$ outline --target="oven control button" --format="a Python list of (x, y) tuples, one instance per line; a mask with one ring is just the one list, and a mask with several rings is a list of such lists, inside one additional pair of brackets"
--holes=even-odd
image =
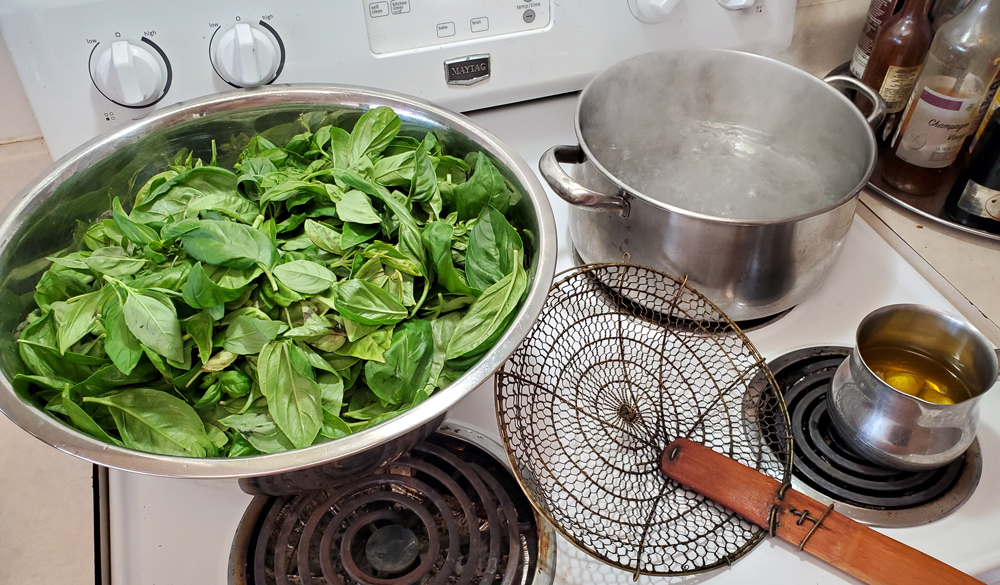
[(725, 9), (734, 11), (741, 10), (752, 7), (755, 4), (756, 0), (717, 0), (720, 5)]
[(269, 83), (275, 79), (283, 58), (283, 47), (272, 28), (244, 23), (238, 23), (224, 30), (217, 30), (210, 44), (210, 52), (213, 66), (220, 77), (229, 84), (238, 87), (254, 87)]
[(162, 59), (157, 57), (155, 45), (148, 48), (125, 41), (115, 41), (94, 55), (91, 61), (91, 74), (94, 84), (103, 95), (117, 104), (129, 107), (142, 107), (154, 103), (164, 94), (168, 76)]
[(680, 0), (628, 0), (629, 7), (634, 17), (644, 23), (653, 24), (665, 21), (669, 14), (676, 6)]

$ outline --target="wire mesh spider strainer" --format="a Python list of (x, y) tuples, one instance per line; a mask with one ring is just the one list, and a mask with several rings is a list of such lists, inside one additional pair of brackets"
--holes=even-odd
[(761, 541), (768, 532), (708, 499), (668, 479), (659, 470), (663, 450), (674, 438), (690, 438), (785, 484), (790, 480), (792, 450), (787, 410), (764, 360), (735, 324), (703, 296), (683, 282), (654, 270), (626, 264), (601, 264), (574, 268), (555, 283), (539, 318), (526, 339), (505, 364), (497, 378), (496, 404), (502, 438), (522, 486), (534, 504), (572, 543), (601, 560), (639, 575), (683, 575), (710, 570), (735, 561)]

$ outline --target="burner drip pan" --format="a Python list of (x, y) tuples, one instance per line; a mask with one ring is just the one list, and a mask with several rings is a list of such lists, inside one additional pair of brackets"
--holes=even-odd
[[(946, 516), (963, 504), (973, 494), (982, 473), (982, 460), (978, 442), (974, 442), (962, 458), (938, 469), (918, 472), (899, 471), (872, 463), (853, 450), (835, 428), (827, 408), (827, 392), (835, 371), (852, 350), (845, 347), (816, 347), (789, 353), (770, 362), (769, 366), (784, 397), (791, 421), (794, 444), (793, 471), (793, 487), (825, 504), (835, 503), (838, 511), (854, 519), (874, 526), (897, 527), (922, 525)], [(784, 451), (784, 444), (772, 444), (771, 448), (779, 452)]]
[(344, 486), (287, 497), (255, 497), (238, 528), (230, 559), (230, 585), (368, 585), (426, 585), (441, 584), (550, 585), (554, 569), (555, 542), (552, 528), (537, 516), (503, 462), (503, 448), (476, 432), (450, 423), (380, 472), (360, 478)]

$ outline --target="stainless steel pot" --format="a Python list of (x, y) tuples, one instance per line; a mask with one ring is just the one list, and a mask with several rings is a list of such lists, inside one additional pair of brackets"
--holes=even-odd
[[(979, 403), (987, 391), (998, 381), (998, 355), (984, 336), (965, 320), (934, 308), (918, 305), (892, 305), (877, 310), (866, 317), (858, 327), (855, 346), (849, 358), (842, 363), (833, 378), (829, 403), (831, 418), (843, 437), (864, 457), (890, 467), (906, 470), (919, 470), (939, 468), (962, 456), (975, 438), (979, 417)], [(953, 404), (935, 404), (899, 391), (875, 375), (863, 356), (867, 349), (899, 347), (920, 353), (947, 364), (958, 373), (972, 397)]]
[[(722, 49), (648, 53), (617, 64), (595, 79), (580, 95), (575, 118), (579, 146), (556, 146), (543, 155), (539, 169), (554, 191), (570, 204), (569, 223), (572, 244), (585, 263), (620, 261), (627, 252), (631, 262), (683, 277), (736, 321), (774, 315), (799, 303), (820, 285), (835, 261), (853, 218), (858, 193), (871, 175), (877, 152), (871, 128), (880, 124), (885, 108), (878, 94), (851, 77), (830, 77), (825, 82), (786, 64), (754, 55)], [(720, 217), (688, 210), (672, 202), (672, 195), (648, 179), (661, 170), (658, 163), (676, 155), (682, 146), (682, 118), (744, 128), (791, 151), (802, 152), (813, 166), (832, 169), (825, 178), (836, 195), (834, 202), (795, 216), (756, 220)], [(848, 86), (865, 94), (876, 106), (868, 120), (833, 86)], [(571, 177), (558, 164), (575, 164)], [(637, 188), (638, 184), (654, 185), (652, 192)]]
[[(265, 89), (224, 93), (172, 106), (88, 143), (53, 164), (40, 178), (23, 190), (5, 211), (0, 230), (0, 345), (0, 411), (25, 430), (54, 447), (97, 464), (147, 474), (184, 478), (241, 478), (241, 486), (250, 493), (286, 494), (328, 485), (384, 466), (430, 434), (444, 419), (449, 409), (492, 375), (526, 335), (541, 309), (555, 268), (556, 236), (554, 221), (546, 195), (534, 173), (518, 154), (463, 116), (411, 97), (382, 91), (342, 86), (271, 86)], [(473, 150), (488, 154), (502, 174), (524, 195), (511, 212), (513, 221), (532, 236), (525, 238), (530, 260), (528, 296), (515, 320), (493, 349), (453, 384), (407, 412), (373, 428), (331, 442), (289, 452), (241, 458), (182, 458), (145, 453), (103, 443), (68, 427), (39, 408), (22, 389), (11, 384), (15, 375), (23, 370), (13, 332), (33, 304), (33, 287), (49, 263), (43, 258), (71, 244), (78, 222), (88, 222), (109, 213), (113, 196), (120, 196), (128, 209), (137, 189), (152, 175), (164, 169), (181, 147), (201, 149), (196, 154), (209, 159), (212, 138), (218, 143), (221, 164), (231, 164), (239, 153), (240, 140), (276, 126), (286, 125), (290, 136), (303, 130), (296, 121), (304, 113), (334, 114), (347, 129), (368, 109), (381, 105), (392, 107), (402, 120), (402, 133), (420, 137), (432, 131), (448, 152), (460, 156)]]

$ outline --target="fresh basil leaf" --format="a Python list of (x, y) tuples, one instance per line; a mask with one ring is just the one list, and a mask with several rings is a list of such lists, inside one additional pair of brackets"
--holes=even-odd
[(207, 363), (212, 356), (213, 342), (213, 331), (214, 321), (207, 311), (201, 311), (184, 321), (185, 331), (194, 341), (198, 351), (199, 360), (203, 363)]
[(451, 251), (452, 247), (453, 227), (445, 221), (430, 222), (424, 227), (421, 238), (424, 246), (429, 251), (435, 265), (438, 283), (451, 293), (473, 296), (478, 296), (479, 292), (471, 287), (466, 281), (464, 273), (454, 267)]
[(114, 222), (123, 235), (135, 244), (142, 246), (158, 240), (159, 238), (157, 232), (150, 227), (143, 224), (132, 221), (124, 211), (118, 197), (114, 197), (112, 206), (113, 218)]
[(239, 195), (235, 192), (213, 193), (200, 197), (192, 199), (187, 206), (186, 214), (196, 214), (203, 211), (216, 211), (246, 224), (252, 224), (260, 212), (259, 207), (251, 201)]
[(110, 408), (120, 435), (127, 447), (158, 454), (197, 457), (214, 456), (218, 451), (208, 436), (203, 423), (193, 408), (182, 400), (162, 391), (148, 388), (130, 388), (105, 397), (84, 397), (82, 401), (106, 405)]
[(323, 410), (323, 423), (319, 432), (321, 436), (331, 439), (337, 439), (348, 435), (352, 433), (351, 427), (342, 419), (329, 411)]
[(184, 361), (183, 346), (180, 324), (173, 303), (161, 293), (138, 290), (128, 288), (123, 310), (123, 315), (128, 328), (141, 344), (169, 360), (180, 362)]
[(445, 359), (451, 360), (480, 353), (496, 342), (514, 316), (527, 287), (527, 276), (520, 262), (519, 253), (515, 261), (515, 270), (482, 293), (472, 305), (460, 322), (448, 346)]
[(320, 390), (321, 405), (324, 411), (338, 416), (343, 406), (343, 399), (345, 387), (343, 378), (335, 371), (331, 372), (323, 372), (317, 379)]
[(138, 363), (143, 353), (139, 340), (133, 335), (125, 321), (122, 307), (117, 296), (113, 295), (105, 307), (105, 350), (116, 367), (124, 374), (130, 374)]
[(207, 372), (216, 372), (224, 370), (227, 368), (238, 359), (239, 355), (225, 350), (221, 350), (204, 363), (200, 370)]
[(421, 276), (421, 266), (411, 258), (401, 252), (395, 247), (384, 242), (375, 242), (365, 247), (362, 255), (366, 258), (378, 258), (383, 265), (388, 266), (405, 273), (414, 276)]
[(428, 153), (426, 144), (422, 143), (414, 152), (412, 179), (410, 185), (410, 200), (426, 204), (431, 220), (437, 220), (440, 216), (442, 209), (442, 199), (434, 167), (431, 158)]
[(261, 352), (257, 365), (260, 388), (267, 400), (269, 413), (277, 425), (295, 447), (301, 448), (312, 444), (322, 425), (323, 415), (320, 400), (320, 390), (307, 359), (292, 341), (281, 340), (268, 343)]
[(431, 324), (425, 320), (413, 320), (405, 323), (394, 331), (390, 345), (384, 356), (385, 361), (381, 363), (370, 361), (365, 364), (365, 378), (368, 386), (377, 397), (385, 402), (400, 405), (411, 401), (416, 390), (421, 389), (426, 385), (429, 375), (429, 366), (434, 348)]
[(404, 306), (388, 293), (372, 283), (358, 279), (350, 279), (339, 284), (336, 289), (334, 297), (336, 310), (342, 315), (359, 323), (369, 325), (384, 325), (396, 323), (406, 318), (408, 313)]
[(71, 399), (68, 391), (62, 394), (62, 406), (74, 427), (83, 432), (95, 438), (121, 447), (126, 446), (123, 442), (107, 433), (85, 410)]
[(329, 289), (336, 281), (336, 276), (330, 270), (318, 263), (306, 260), (295, 260), (276, 266), (273, 270), (274, 275), (280, 282), (293, 291), (305, 294), (319, 294)]
[(59, 353), (64, 354), (72, 346), (93, 330), (98, 324), (97, 315), (108, 296), (109, 290), (103, 289), (75, 297), (67, 302), (57, 302), (52, 305), (54, 313)]
[(276, 338), (287, 326), (279, 321), (255, 318), (248, 315), (241, 315), (232, 320), (225, 333), (223, 344), (224, 349), (235, 354), (244, 355), (258, 354), (266, 344)]
[[(448, 384), (442, 384), (438, 379), (444, 366), (448, 346), (458, 327), (463, 315), (457, 312), (453, 312), (431, 321), (431, 327), (433, 343), (433, 350), (428, 368), (427, 382), (423, 389), (424, 395), (429, 396), (439, 387), (444, 387)], [(417, 400), (420, 396), (414, 396), (413, 401)]]
[(334, 229), (322, 223), (310, 219), (305, 221), (304, 230), (310, 241), (315, 245), (321, 249), (334, 254), (342, 255), (344, 252), (341, 241), (341, 233)]
[(409, 186), (413, 180), (414, 168), (414, 151), (410, 151), (384, 157), (374, 163), (373, 178), (376, 182), (384, 186)]
[(253, 413), (235, 414), (224, 417), (219, 422), (233, 429), (256, 449), (262, 453), (274, 453), (292, 450), (296, 447), (282, 432), (275, 423), (269, 413)]
[(470, 233), (466, 259), (466, 266), (465, 270), (470, 286), (481, 290), (485, 290), (514, 270), (517, 253), (523, 250), (523, 244), (517, 232), (501, 213), (489, 206), (484, 206)]
[(241, 269), (250, 269), (256, 264), (265, 270), (272, 268), (278, 258), (273, 240), (261, 231), (252, 227), (233, 222), (216, 220), (200, 220), (198, 228), (180, 236), (186, 252), (197, 260), (207, 264), (228, 266)]
[(454, 187), (453, 191), (454, 203), (460, 220), (467, 220), (477, 217), (484, 206), (494, 204), (501, 212), (505, 212), (510, 200), (510, 195), (502, 176), (486, 155), (477, 152), (474, 172), (469, 180)]
[(181, 290), (184, 302), (193, 308), (200, 309), (212, 307), (236, 300), (242, 295), (242, 288), (226, 288), (215, 283), (208, 275), (204, 269), (201, 262), (197, 262), (191, 270), (187, 280)]
[(360, 224), (379, 224), (382, 220), (372, 206), (368, 195), (358, 190), (348, 190), (336, 204), (337, 214), (340, 219), (346, 222), (350, 222)]
[(183, 219), (185, 211), (192, 199), (215, 194), (232, 193), (236, 191), (236, 175), (229, 171), (218, 167), (204, 166), (186, 170), (165, 181), (141, 200), (137, 199), (137, 203), (132, 210), (131, 219), (136, 222), (148, 224), (157, 228), (177, 220)]
[(371, 109), (361, 116), (351, 133), (347, 146), (351, 165), (364, 156), (379, 153), (386, 147), (399, 131), (401, 127), (401, 122), (395, 112), (390, 108), (384, 106)]
[(390, 347), (393, 328), (392, 326), (385, 326), (353, 342), (346, 340), (337, 348), (332, 351), (337, 355), (379, 362), (384, 362), (384, 353)]
[(365, 242), (373, 238), (379, 233), (380, 229), (379, 225), (370, 225), (351, 223), (349, 222), (344, 224), (341, 240), (341, 245), (345, 251), (357, 245)]
[(192, 265), (186, 262), (146, 275), (137, 277), (129, 283), (129, 287), (140, 289), (149, 289), (154, 288), (180, 291), (189, 274)]

